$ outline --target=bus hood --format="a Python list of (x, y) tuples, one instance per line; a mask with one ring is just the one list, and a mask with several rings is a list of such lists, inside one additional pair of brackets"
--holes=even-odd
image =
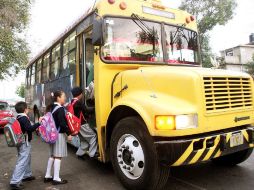
[[(156, 66), (154, 67), (142, 67), (138, 69), (125, 71), (121, 72), (115, 81), (114, 90), (114, 95), (119, 94), (121, 96), (113, 96), (115, 105), (125, 105), (134, 108), (143, 118), (149, 128), (150, 133), (155, 136), (179, 136), (195, 134), (214, 131), (239, 126), (250, 124), (254, 122), (253, 109), (253, 82), (251, 78), (248, 74), (223, 70), (201, 68), (193, 67)], [(185, 115), (194, 114), (198, 116), (198, 128), (185, 130), (163, 131), (161, 132), (154, 130), (154, 118), (158, 115)]]
[[(218, 89), (214, 89), (221, 93), (225, 93), (225, 97), (229, 95), (228, 89), (232, 87), (232, 90), (240, 90), (246, 86), (244, 85), (250, 85), (246, 89), (250, 95), (252, 100), (252, 89), (253, 83), (250, 76), (244, 73), (225, 70), (196, 67), (163, 66), (158, 66), (154, 67), (142, 67), (136, 70), (123, 71), (122, 76), (122, 88), (127, 85), (128, 89), (123, 92), (122, 95), (127, 95), (133, 92), (134, 93), (142, 92), (148, 96), (156, 97), (157, 101), (161, 100), (164, 105), (165, 101), (173, 106), (175, 101), (176, 100), (180, 100), (186, 104), (190, 104), (198, 110), (203, 110), (205, 113), (205, 106), (208, 106), (207, 97), (209, 101), (209, 96), (207, 96), (207, 93), (211, 93), (208, 88), (212, 88), (214, 90), (213, 84), (218, 84)], [(238, 85), (239, 85), (239, 88), (233, 88)], [(219, 111), (215, 109), (211, 111)], [(218, 103), (218, 110), (220, 106)], [(179, 109), (183, 111), (183, 108)]]
[(221, 77), (219, 76), (236, 77), (250, 77), (247, 73), (232, 71), (228, 70), (216, 69), (211, 68), (193, 67), (189, 67), (171, 66), (161, 66), (157, 67), (144, 67), (140, 68), (141, 70), (149, 72), (151, 70), (159, 74), (160, 73), (165, 73), (163, 74), (175, 72), (173, 73), (178, 73), (178, 75), (183, 75), (188, 74), (203, 76), (210, 76), (217, 77), (215, 76)]

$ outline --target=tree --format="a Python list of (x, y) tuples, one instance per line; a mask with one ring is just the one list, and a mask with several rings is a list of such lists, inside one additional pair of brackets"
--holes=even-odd
[(226, 65), (225, 58), (221, 57), (219, 57), (218, 56), (217, 61), (219, 64), (219, 68), (222, 69), (226, 69)]
[(220, 25), (225, 25), (228, 21), (232, 19), (234, 15), (234, 10), (236, 9), (237, 5), (236, 0), (182, 0), (182, 5), (181, 3), (180, 9), (186, 10), (188, 12), (196, 17), (198, 25), (198, 29), (200, 37), (201, 50), (202, 56), (202, 60), (203, 66), (207, 67), (211, 67), (212, 66), (210, 58), (209, 58), (212, 54), (212, 52), (209, 43), (209, 31), (211, 31), (215, 26)]
[(28, 24), (29, 18), (29, 12), (30, 4), (29, 0), (0, 0), (0, 80), (5, 78), (7, 76), (14, 76), (27, 64), (28, 60), (28, 56), (29, 52), (27, 43), (24, 39), (24, 35), (23, 33), (26, 28)]
[(254, 76), (254, 56), (253, 54), (252, 60), (253, 61), (250, 61), (247, 65), (246, 63), (245, 69), (246, 67), (247, 73), (249, 73), (253, 78)]
[(213, 56), (211, 48), (209, 44), (210, 38), (210, 36), (208, 35), (204, 35), (202, 41), (201, 45), (202, 61), (203, 67), (207, 67), (208, 68), (213, 67), (211, 60), (212, 55)]
[(25, 98), (25, 84), (22, 83), (18, 88), (17, 86), (16, 93), (16, 94), (22, 98)]

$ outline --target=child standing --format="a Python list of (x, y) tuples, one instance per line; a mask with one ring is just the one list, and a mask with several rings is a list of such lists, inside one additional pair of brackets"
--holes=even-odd
[[(31, 167), (31, 145), (30, 143), (32, 139), (32, 132), (36, 130), (40, 125), (39, 123), (34, 124), (36, 125), (31, 125), (30, 121), (27, 115), (28, 114), (28, 110), (27, 105), (25, 102), (19, 102), (15, 105), (15, 109), (18, 115), (17, 116), (17, 120), (19, 121), (22, 131), (25, 136), (25, 141), (22, 145), (17, 148), (18, 153), (18, 157), (16, 165), (11, 179), (10, 184), (11, 189), (16, 190), (22, 189), (25, 187), (22, 185), (22, 181), (30, 181), (35, 180), (35, 178), (32, 174)], [(38, 120), (41, 121), (41, 118)]]
[[(61, 179), (59, 175), (60, 171), (61, 161), (63, 157), (67, 157), (67, 147), (66, 134), (68, 137), (68, 141), (72, 140), (65, 115), (65, 108), (62, 106), (65, 104), (66, 100), (66, 96), (64, 92), (62, 91), (55, 91), (53, 95), (53, 100), (54, 102), (50, 109), (53, 113), (53, 117), (57, 128), (59, 131), (59, 136), (55, 144), (51, 145), (50, 146), (50, 157), (48, 161), (46, 173), (44, 180), (45, 183), (52, 182), (53, 185), (56, 185), (65, 184), (69, 182), (66, 180)], [(51, 175), (51, 170), (53, 166), (54, 164), (54, 176)]]

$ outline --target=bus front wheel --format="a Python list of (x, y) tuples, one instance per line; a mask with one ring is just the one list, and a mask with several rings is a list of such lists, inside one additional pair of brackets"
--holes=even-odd
[(167, 181), (170, 172), (169, 167), (163, 166), (158, 162), (157, 153), (155, 148), (151, 137), (147, 131), (144, 122), (138, 117), (129, 117), (119, 121), (114, 130), (111, 138), (110, 147), (110, 151), (112, 164), (115, 172), (118, 177), (122, 183), (127, 189), (136, 190), (144, 190), (142, 189), (151, 190), (160, 189), (164, 187)]

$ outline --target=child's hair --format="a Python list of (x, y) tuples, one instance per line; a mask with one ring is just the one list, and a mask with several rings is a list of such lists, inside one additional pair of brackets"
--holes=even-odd
[(25, 111), (28, 107), (26, 102), (21, 101), (19, 102), (15, 105), (15, 109), (17, 113), (24, 113)]
[(52, 92), (52, 97), (53, 103), (56, 102), (57, 102), (57, 98), (62, 96), (63, 93), (64, 95), (64, 91), (60, 90), (55, 91), (53, 94)]
[(51, 104), (49, 105), (47, 105), (46, 108), (46, 112), (51, 112), (52, 106), (54, 105)]
[(54, 92), (51, 94), (51, 104), (47, 106), (46, 107), (46, 112), (51, 112), (52, 110), (52, 109), (54, 102), (57, 102), (57, 98), (62, 96), (63, 93), (64, 95), (64, 91), (60, 90), (58, 90)]

